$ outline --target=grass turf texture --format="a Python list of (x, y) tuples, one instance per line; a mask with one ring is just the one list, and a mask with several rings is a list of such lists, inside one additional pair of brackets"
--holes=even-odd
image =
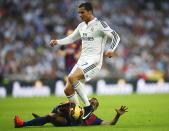
[(141, 131), (145, 130), (150, 131), (169, 131), (169, 94), (142, 95), (132, 95), (127, 95), (105, 96), (96, 96), (101, 104), (98, 109), (95, 113), (101, 118), (105, 120), (111, 120), (115, 113), (114, 109), (122, 105), (127, 105), (130, 111), (123, 115), (115, 126), (103, 126), (69, 127), (53, 127), (52, 125), (48, 124), (41, 127), (28, 127), (16, 129), (14, 127), (13, 121), (14, 115), (18, 114), (22, 118), (25, 120), (29, 120), (32, 119), (31, 112), (39, 113), (40, 115), (44, 115), (51, 111), (51, 109), (58, 103), (68, 100), (64, 97), (59, 97), (53, 96), (45, 98), (13, 98), (9, 97), (4, 99), (0, 98), (0, 131), (15, 131), (13, 130), (22, 131), (50, 131), (58, 130), (65, 131), (81, 131), (85, 130), (90, 131), (101, 131), (106, 130), (104, 131), (114, 130), (119, 131), (123, 130), (134, 131)]

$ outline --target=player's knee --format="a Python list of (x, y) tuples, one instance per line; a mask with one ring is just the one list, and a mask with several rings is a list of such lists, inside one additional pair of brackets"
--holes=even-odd
[(77, 79), (76, 78), (76, 77), (69, 75), (71, 76), (68, 76), (67, 80), (72, 86), (73, 84)]
[(46, 116), (51, 117), (53, 116), (53, 113), (50, 113)]

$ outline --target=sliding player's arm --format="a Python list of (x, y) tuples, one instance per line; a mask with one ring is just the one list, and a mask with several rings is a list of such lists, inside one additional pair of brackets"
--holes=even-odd
[(116, 113), (116, 114), (113, 119), (113, 120), (109, 122), (103, 121), (102, 120), (101, 125), (115, 125), (119, 119), (121, 115), (122, 115), (126, 112), (128, 112), (127, 109), (129, 109), (125, 106), (121, 106), (119, 109), (115, 109)]
[(66, 45), (71, 43), (79, 39), (80, 39), (80, 35), (78, 27), (73, 31), (73, 33), (66, 37), (62, 39), (56, 40), (58, 39), (52, 40), (50, 42), (50, 46), (52, 47), (56, 45)]

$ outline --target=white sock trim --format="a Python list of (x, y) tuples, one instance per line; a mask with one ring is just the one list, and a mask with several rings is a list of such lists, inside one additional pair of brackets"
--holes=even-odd
[(76, 92), (72, 94), (73, 95), (67, 96), (67, 97), (70, 102), (73, 102), (77, 105), (79, 105), (79, 102), (78, 97)]

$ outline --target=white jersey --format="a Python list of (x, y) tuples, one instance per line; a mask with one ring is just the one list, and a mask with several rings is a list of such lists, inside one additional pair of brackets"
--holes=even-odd
[(95, 18), (87, 24), (84, 22), (80, 23), (71, 35), (68, 36), (63, 39), (57, 40), (58, 44), (61, 45), (65, 45), (73, 42), (81, 38), (82, 42), (82, 49), (80, 57), (77, 64), (80, 63), (82, 63), (88, 61), (93, 61), (93, 63), (100, 68), (101, 68), (103, 56), (103, 54), (106, 42), (108, 37), (112, 39), (111, 45), (111, 49), (114, 51), (116, 48), (120, 40), (120, 38), (118, 34), (107, 25), (108, 24), (103, 21), (100, 21), (96, 18)]

